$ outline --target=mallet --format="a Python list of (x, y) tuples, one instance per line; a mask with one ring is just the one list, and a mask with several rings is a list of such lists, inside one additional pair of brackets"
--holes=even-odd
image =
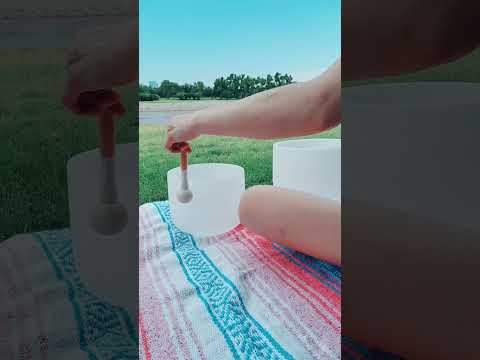
[(184, 141), (179, 143), (175, 143), (172, 147), (172, 151), (177, 153), (180, 152), (181, 154), (180, 168), (181, 170), (181, 178), (180, 187), (176, 194), (177, 200), (181, 203), (188, 203), (193, 199), (193, 194), (189, 187), (188, 176), (188, 154), (192, 151), (190, 145)]
[(116, 178), (115, 173), (115, 124), (114, 115), (120, 115), (124, 113), (124, 109), (122, 103), (114, 103), (104, 107), (97, 108), (106, 102), (108, 105), (108, 99), (113, 98), (115, 94), (111, 91), (107, 90), (102, 90), (95, 92), (85, 93), (81, 95), (79, 101), (81, 112), (85, 114), (92, 113), (98, 114), (98, 128), (100, 157), (100, 172), (99, 195), (98, 203), (91, 213), (90, 222), (93, 230), (102, 235), (113, 235), (122, 231), (128, 222), (128, 216), (126, 208), (120, 203), (118, 199)]

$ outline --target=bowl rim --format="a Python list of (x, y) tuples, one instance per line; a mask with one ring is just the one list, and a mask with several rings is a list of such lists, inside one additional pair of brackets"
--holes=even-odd
[[(244, 174), (244, 168), (241, 166), (236, 164), (222, 163), (217, 163), (213, 162), (215, 163), (199, 163), (189, 164), (187, 168), (191, 168), (206, 167), (215, 166), (228, 167), (240, 169)], [(177, 166), (177, 167), (169, 169), (166, 174), (173, 172), (171, 173), (176, 172), (180, 170), (180, 166)]]
[[(70, 163), (74, 164), (72, 163), (79, 161), (84, 158), (88, 156), (93, 156), (97, 157), (100, 152), (98, 147), (95, 148), (86, 150), (82, 152), (77, 153), (70, 157), (67, 161), (67, 165), (68, 167)], [(138, 149), (138, 143), (132, 142), (134, 143), (131, 142), (127, 143), (118, 143), (114, 146), (116, 146), (116, 152), (122, 151), (126, 148), (128, 149), (137, 147)], [(137, 149), (137, 150), (139, 154), (139, 150)]]
[[(337, 149), (337, 148), (341, 149), (341, 138), (311, 138), (307, 139), (297, 139), (285, 140), (273, 143), (273, 148), (276, 149), (282, 148), (291, 150), (292, 151), (302, 151), (315, 149), (316, 150)], [(301, 143), (305, 143), (305, 146), (296, 146)]]

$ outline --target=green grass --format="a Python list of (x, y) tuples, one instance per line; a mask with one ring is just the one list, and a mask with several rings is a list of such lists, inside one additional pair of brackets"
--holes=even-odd
[[(194, 150), (190, 158), (190, 163), (215, 162), (223, 162), (237, 164), (243, 166), (246, 172), (246, 187), (256, 184), (271, 184), (272, 162), (272, 141), (260, 141), (219, 137), (210, 137), (204, 136), (192, 143)], [(140, 203), (167, 199), (166, 171), (178, 165), (178, 155), (167, 154), (163, 148), (165, 129), (157, 125), (140, 125), (140, 162), (139, 166), (140, 178)], [(456, 62), (411, 74), (394, 77), (387, 77), (370, 81), (349, 82), (342, 85), (347, 86), (376, 83), (423, 81), (455, 81), (480, 82), (480, 49), (469, 56)], [(314, 137), (340, 137), (340, 127), (329, 132)]]
[[(189, 160), (190, 163), (220, 162), (241, 165), (245, 170), (247, 187), (258, 184), (272, 184), (272, 144), (276, 141), (264, 141), (223, 137), (203, 136), (191, 142), (193, 150)], [(166, 133), (165, 127), (158, 125), (148, 125), (140, 124), (140, 154), (139, 173), (140, 203), (167, 199), (167, 187), (166, 172), (179, 165), (179, 156), (167, 153), (163, 147)], [(311, 138), (340, 138), (341, 126), (327, 132)]]
[[(78, 118), (66, 110), (60, 102), (64, 81), (64, 52), (59, 50), (16, 50), (0, 52), (0, 165), (0, 241), (18, 233), (68, 227), (68, 204), (66, 174), (66, 163), (73, 155), (97, 147), (96, 122)], [(205, 162), (228, 162), (241, 165), (246, 169), (247, 186), (255, 184), (267, 184), (271, 182), (271, 142), (223, 138), (202, 137), (193, 143), (192, 163)], [(178, 165), (178, 158), (163, 151), (164, 129), (154, 125), (141, 125), (140, 130), (140, 203), (167, 198), (165, 171)], [(415, 74), (392, 78), (385, 78), (368, 82), (437, 81), (480, 81), (480, 50), (459, 61)], [(119, 123), (118, 139), (120, 143), (136, 141), (138, 133), (137, 104), (137, 86), (132, 86), (121, 90), (128, 113)], [(192, 100), (163, 99), (159, 102), (192, 102)], [(339, 137), (340, 128), (322, 136)]]
[(190, 99), (186, 100), (182, 100), (177, 98), (161, 98), (157, 100), (153, 101), (142, 101), (142, 103), (146, 104), (165, 103), (190, 103), (205, 100), (218, 100), (215, 98), (203, 98), (203, 97), (198, 100), (194, 100)]
[[(40, 230), (67, 227), (69, 223), (67, 194), (66, 163), (73, 155), (97, 147), (96, 122), (75, 116), (65, 109), (60, 100), (62, 95), (64, 80), (64, 52), (57, 50), (16, 50), (0, 53), (0, 73), (2, 77), (0, 84), (0, 182), (0, 242), (15, 234)], [(138, 132), (137, 107), (137, 87), (121, 89), (128, 113), (119, 123), (118, 130), (118, 142), (127, 142), (136, 141)]]

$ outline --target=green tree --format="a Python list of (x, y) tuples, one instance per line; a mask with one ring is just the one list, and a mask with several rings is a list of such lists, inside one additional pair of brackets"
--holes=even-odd
[(169, 81), (170, 80), (163, 80), (159, 88), (159, 93), (157, 94), (161, 97), (166, 98), (170, 98), (175, 97), (177, 93), (181, 90), (180, 87), (177, 83)]
[(227, 80), (222, 77), (218, 78), (214, 81), (214, 87), (213, 92), (214, 96), (218, 97), (219, 98), (226, 98), (227, 84)]
[(293, 82), (293, 77), (288, 74), (283, 74), (276, 72), (273, 76), (269, 74), (265, 77), (258, 76), (254, 78), (248, 75), (242, 74), (239, 75), (232, 73), (226, 77), (222, 77), (215, 79), (213, 87), (207, 86), (201, 81), (197, 81), (191, 84), (187, 83), (180, 85), (174, 82), (167, 80), (163, 80), (158, 88), (154, 88), (141, 84), (139, 87), (139, 92), (141, 99), (166, 98), (170, 98), (175, 97), (179, 99), (199, 99), (203, 97), (213, 97), (225, 99), (239, 99), (262, 91), (289, 84)]
[(278, 87), (283, 85), (282, 82), (281, 74), (278, 72), (277, 71), (274, 75), (274, 81), (275, 87)]
[(214, 95), (212, 87), (209, 86), (205, 87), (205, 88), (203, 92), (203, 96), (206, 97), (213, 97)]
[(204, 93), (206, 88), (203, 82), (199, 81), (198, 81), (193, 84), (193, 92), (201, 94), (200, 96), (202, 96)]
[(266, 80), (266, 85), (265, 90), (267, 90), (271, 89), (275, 87), (275, 85), (273, 77), (269, 74), (268, 73)]

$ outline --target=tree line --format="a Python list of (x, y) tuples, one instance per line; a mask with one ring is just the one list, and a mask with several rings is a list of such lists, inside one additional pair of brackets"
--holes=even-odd
[(193, 84), (186, 83), (182, 85), (168, 80), (163, 80), (158, 87), (152, 87), (145, 85), (140, 85), (140, 92), (139, 97), (140, 101), (153, 101), (162, 98), (175, 98), (183, 100), (190, 99), (210, 98), (227, 99), (238, 99), (252, 95), (256, 93), (292, 83), (293, 79), (291, 75), (277, 72), (273, 75), (268, 74), (266, 77), (253, 77), (242, 74), (231, 74), (227, 77), (223, 77), (217, 78), (214, 82), (213, 87), (207, 86), (201, 81), (194, 82)]

